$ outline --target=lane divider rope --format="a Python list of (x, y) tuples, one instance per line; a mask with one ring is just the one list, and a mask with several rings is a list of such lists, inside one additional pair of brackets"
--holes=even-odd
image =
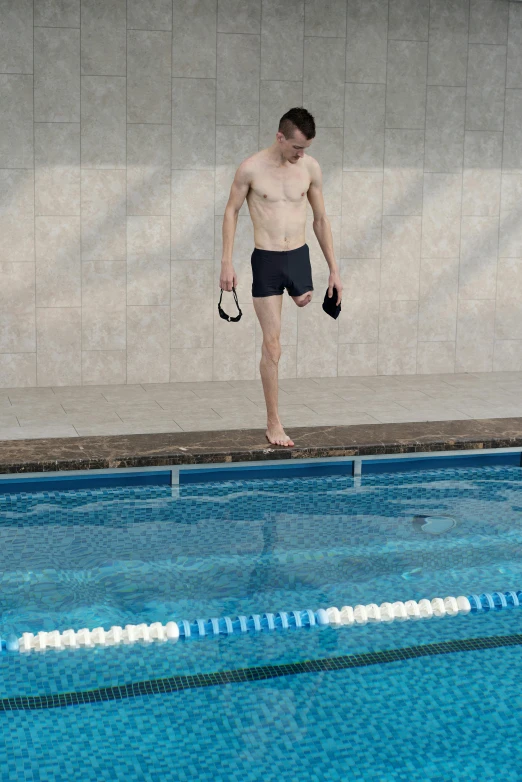
[(83, 648), (124, 644), (161, 642), (200, 637), (239, 634), (243, 633), (330, 626), (336, 628), (374, 623), (449, 617), (464, 614), (512, 609), (522, 605), (522, 591), (507, 591), (465, 596), (414, 600), (401, 602), (348, 606), (311, 610), (243, 615), (233, 619), (229, 617), (204, 619), (200, 618), (192, 622), (187, 621), (131, 625), (113, 626), (107, 631), (103, 628), (57, 631), (41, 631), (36, 634), (25, 632), (19, 639), (12, 635), (0, 640), (0, 650), (8, 652), (23, 652)]

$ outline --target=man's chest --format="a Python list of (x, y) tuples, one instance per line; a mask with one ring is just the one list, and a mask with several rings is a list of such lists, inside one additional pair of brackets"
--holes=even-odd
[(251, 193), (254, 198), (269, 203), (291, 202), (294, 203), (305, 202), (308, 189), (310, 185), (310, 178), (307, 170), (303, 169), (297, 170), (286, 171), (282, 174), (274, 174), (270, 172), (261, 172), (255, 175), (250, 186)]

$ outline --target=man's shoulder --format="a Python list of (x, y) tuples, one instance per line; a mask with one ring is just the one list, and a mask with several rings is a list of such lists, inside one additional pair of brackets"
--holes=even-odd
[(263, 156), (264, 150), (259, 151), (254, 153), (248, 157), (243, 160), (239, 166), (239, 170), (246, 174), (254, 174), (261, 167), (264, 155)]
[(304, 161), (311, 171), (316, 170), (314, 171), (320, 170), (320, 166), (318, 161), (314, 157), (307, 153), (305, 153), (303, 157)]
[(303, 159), (312, 183), (316, 184), (321, 181), (322, 174), (319, 162), (313, 157), (305, 152)]

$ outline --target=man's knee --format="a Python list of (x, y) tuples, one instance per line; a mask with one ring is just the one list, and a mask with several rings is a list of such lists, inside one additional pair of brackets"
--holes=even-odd
[(271, 338), (264, 338), (262, 345), (262, 355), (272, 361), (277, 363), (279, 361), (281, 354), (281, 348), (280, 341), (278, 337), (273, 337)]

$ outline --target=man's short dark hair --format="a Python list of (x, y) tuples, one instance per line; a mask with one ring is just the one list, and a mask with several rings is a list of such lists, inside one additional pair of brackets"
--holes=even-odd
[(294, 107), (287, 112), (280, 118), (278, 131), (283, 133), (286, 139), (292, 138), (297, 127), (308, 140), (315, 137), (315, 125), (314, 118), (304, 107)]

